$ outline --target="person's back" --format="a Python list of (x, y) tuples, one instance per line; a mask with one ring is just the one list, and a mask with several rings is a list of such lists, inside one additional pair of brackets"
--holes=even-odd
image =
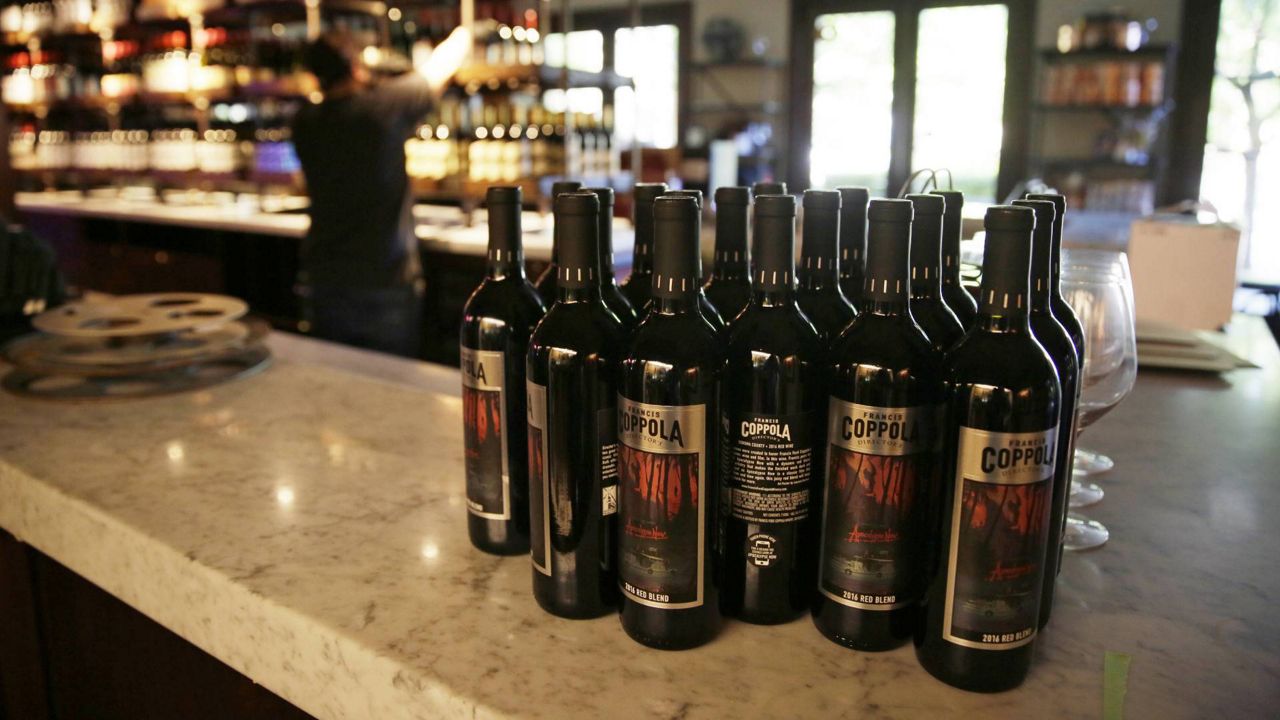
[[(294, 122), (294, 142), (301, 161), (311, 203), (311, 223), (304, 254), (304, 268), (311, 286), (382, 288), (413, 282), (416, 272), (404, 145), (420, 117), (430, 108), (430, 97), (424, 82), (411, 77), (391, 81), (385, 86), (351, 91), (299, 110)], [(399, 86), (421, 83), (421, 92)]]
[(294, 119), (293, 138), (310, 195), (310, 224), (302, 252), (302, 280), (305, 286), (307, 318), (315, 335), (332, 340), (414, 357), (421, 338), (421, 285), (403, 146), (471, 45), (469, 33), (456, 31), (433, 53), (423, 76), (413, 72), (373, 85), (349, 37), (339, 33), (323, 37), (308, 47), (308, 64), (319, 80), (326, 96), (323, 102), (300, 109)]

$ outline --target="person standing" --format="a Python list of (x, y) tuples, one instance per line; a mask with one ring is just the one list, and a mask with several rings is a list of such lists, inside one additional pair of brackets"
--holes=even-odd
[(412, 357), (420, 353), (423, 284), (411, 209), (412, 198), (405, 166), (404, 145), (470, 50), (470, 32), (460, 27), (436, 48), (420, 71), (376, 83), (349, 34), (327, 33), (307, 47), (306, 62), (321, 84), (324, 101), (301, 108), (293, 120), (293, 137), (310, 197), (310, 226), (303, 244), (301, 278), (308, 320), (315, 335), (330, 340)]

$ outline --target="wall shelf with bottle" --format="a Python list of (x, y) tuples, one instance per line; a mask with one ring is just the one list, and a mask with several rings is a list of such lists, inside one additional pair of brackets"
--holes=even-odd
[[(279, 192), (303, 191), (297, 159), (288, 136), (293, 109), (321, 98), (316, 79), (302, 68), (303, 49), (322, 25), (344, 27), (363, 42), (375, 68), (408, 69), (419, 41), (439, 42), (460, 20), (456, 3), (410, 2), (397, 7), (363, 0), (249, 0), (204, 2), (201, 15), (183, 16), (191, 6), (152, 0), (44, 0), (0, 7), (0, 38), (13, 44), (0, 47), (0, 99), (15, 116), (9, 146), (26, 188), (88, 188), (109, 184), (239, 186), (256, 182)], [(527, 196), (537, 200), (540, 177), (567, 175), (594, 177), (615, 184), (619, 163), (612, 137), (612, 92), (607, 92), (604, 117), (549, 111), (543, 93), (560, 87), (611, 90), (631, 85), (630, 80), (609, 72), (566, 71), (544, 64), (536, 11), (517, 15), (508, 2), (482, 4), (471, 63), (454, 79), (454, 87), (406, 146), (407, 167), (422, 200), (465, 201), (483, 196), (483, 183), (528, 181)]]
[(1032, 114), (1030, 173), (1062, 191), (1075, 209), (1144, 214), (1154, 209), (1155, 193), (1167, 163), (1168, 141), (1164, 121), (1173, 107), (1169, 101), (1176, 53), (1175, 46), (1146, 44), (1146, 27), (1129, 19), (1108, 14), (1083, 18), (1076, 26), (1063, 26), (1058, 49), (1044, 49), (1040, 54), (1037, 95)]

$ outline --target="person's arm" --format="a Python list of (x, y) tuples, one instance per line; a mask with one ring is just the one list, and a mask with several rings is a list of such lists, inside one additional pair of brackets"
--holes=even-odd
[(388, 104), (392, 112), (416, 118), (426, 114), (440, 97), (446, 86), (463, 63), (472, 46), (472, 38), (469, 29), (459, 27), (431, 51), (427, 61), (413, 71), (383, 83), (378, 88), (379, 99)]

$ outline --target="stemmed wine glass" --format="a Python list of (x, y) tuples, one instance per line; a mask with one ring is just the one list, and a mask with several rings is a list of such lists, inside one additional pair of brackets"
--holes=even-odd
[[(1095, 249), (1064, 249), (1063, 262), (1073, 264), (1095, 266), (1114, 269), (1129, 281), (1130, 302), (1132, 303), (1131, 278), (1129, 263), (1125, 254), (1107, 250)], [(1085, 448), (1078, 447), (1073, 450), (1073, 474), (1076, 479), (1109, 472), (1114, 466), (1114, 461), (1105, 454)], [(1101, 501), (1104, 492), (1096, 483), (1076, 482), (1076, 489), (1071, 498), (1071, 507), (1084, 507)]]
[[(1125, 253), (1106, 252), (1102, 254), (1091, 254), (1087, 261), (1079, 262), (1073, 257), (1064, 263), (1061, 282), (1063, 295), (1078, 316), (1084, 332), (1084, 366), (1081, 373), (1081, 392), (1076, 425), (1076, 436), (1111, 410), (1130, 392), (1136, 379), (1137, 365), (1136, 333), (1134, 319), (1132, 285)], [(1110, 536), (1103, 524), (1069, 513), (1065, 528), (1064, 547), (1069, 550), (1083, 550), (1103, 545)], [(1078, 481), (1073, 477), (1073, 494), (1078, 492)]]

